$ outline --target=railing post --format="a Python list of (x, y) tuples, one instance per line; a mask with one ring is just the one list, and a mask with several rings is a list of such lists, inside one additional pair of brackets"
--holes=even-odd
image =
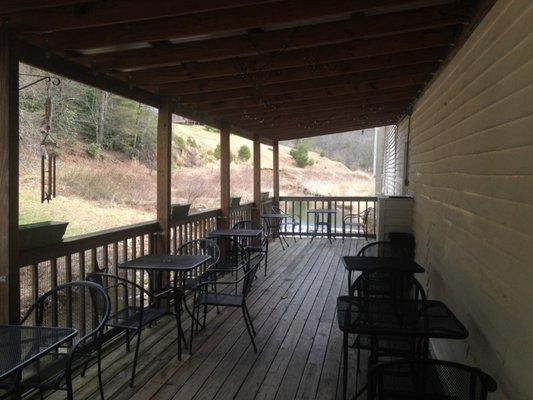
[(220, 147), (221, 151), (220, 158), (220, 194), (221, 196), (220, 201), (221, 215), (217, 225), (221, 228), (229, 228), (230, 210), (230, 133), (227, 126), (223, 125), (220, 130)]
[(156, 252), (160, 254), (167, 254), (170, 250), (170, 212), (171, 190), (171, 165), (172, 121), (172, 106), (170, 98), (166, 97), (162, 99), (158, 114), (157, 141), (157, 218), (161, 232), (156, 237)]
[(254, 204), (252, 208), (251, 216), (253, 221), (257, 224), (259, 224), (261, 219), (261, 149), (261, 144), (259, 136), (254, 136), (253, 151), (253, 194)]
[(9, 323), (18, 323), (20, 319), (20, 284), (18, 260), (18, 220), (19, 212), (18, 208), (19, 172), (19, 127), (18, 123), (19, 115), (18, 83), (19, 75), (18, 59), (10, 41), (9, 33), (4, 26), (0, 26), (0, 324)]
[(279, 167), (279, 143), (276, 139), (273, 144), (273, 200), (275, 207), (279, 207), (280, 184)]

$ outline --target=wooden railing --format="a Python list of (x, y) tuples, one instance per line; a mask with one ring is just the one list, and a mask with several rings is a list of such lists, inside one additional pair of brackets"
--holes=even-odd
[(171, 230), (170, 250), (172, 254), (183, 244), (188, 241), (200, 238), (206, 237), (210, 231), (216, 229), (218, 223), (218, 219), (221, 215), (221, 209), (213, 209), (192, 214), (180, 220), (172, 221)]
[[(159, 228), (156, 221), (149, 222), (132, 225), (69, 238), (58, 244), (30, 250), (22, 251), (19, 258), (20, 296), (20, 313), (23, 314), (39, 295), (60, 284), (85, 278), (86, 274), (101, 269), (106, 269), (110, 272), (125, 276), (125, 271), (117, 271), (117, 266), (121, 263), (139, 256), (152, 253), (154, 246), (154, 238)], [(127, 277), (143, 285), (150, 284), (144, 274), (130, 271)]]
[[(39, 295), (60, 284), (85, 278), (87, 274), (98, 269), (106, 269), (111, 273), (125, 276), (148, 288), (152, 283), (148, 274), (132, 271), (126, 272), (117, 268), (123, 262), (153, 252), (155, 240), (160, 227), (156, 221), (142, 223), (69, 238), (60, 243), (40, 248), (22, 251), (19, 257), (20, 295), (20, 314), (23, 314)], [(307, 219), (307, 210), (311, 208), (336, 208), (338, 212), (333, 224), (337, 234), (342, 232), (342, 218), (348, 214), (361, 212), (368, 208), (375, 208), (376, 198), (372, 197), (280, 197), (280, 208), (300, 220), (302, 224), (302, 234), (306, 235), (312, 232), (312, 222)], [(180, 245), (190, 240), (207, 236), (210, 231), (216, 229), (221, 212), (220, 208), (192, 214), (180, 220), (172, 221), (170, 236), (170, 251), (175, 252)], [(230, 221), (231, 225), (239, 221), (251, 219), (253, 203), (246, 203), (232, 209), (230, 213)], [(273, 201), (270, 199), (262, 203), (262, 213), (270, 211)], [(375, 213), (371, 212), (370, 233), (374, 233)], [(360, 233), (348, 230), (346, 236), (356, 236)]]
[[(88, 273), (101, 269), (106, 269), (111, 273), (125, 276), (143, 286), (151, 287), (150, 276), (140, 271), (123, 271), (116, 267), (122, 263), (140, 256), (153, 253), (155, 240), (159, 230), (159, 224), (155, 221), (148, 222), (67, 238), (63, 242), (45, 247), (22, 251), (19, 256), (20, 306), (19, 314), (23, 314), (34, 301), (43, 293), (60, 284), (85, 278)], [(175, 252), (184, 242), (207, 236), (210, 231), (216, 229), (221, 212), (220, 208), (191, 214), (185, 218), (171, 222), (170, 233), (170, 252)], [(248, 203), (231, 210), (230, 219), (232, 224), (242, 220), (250, 220), (253, 203)]]
[(230, 219), (229, 224), (231, 228), (235, 223), (240, 221), (251, 220), (252, 216), (252, 208), (254, 205), (254, 203), (245, 203), (233, 208), (230, 211)]
[[(352, 226), (347, 226), (343, 230), (343, 221), (345, 217), (351, 214), (361, 214), (368, 209), (368, 233), (370, 237), (375, 237), (376, 217), (376, 209), (377, 197), (305, 197), (281, 196), (279, 203), (280, 209), (290, 215), (297, 220), (301, 222), (301, 235), (312, 235), (314, 231), (314, 218), (309, 216), (307, 211), (311, 209), (320, 208), (324, 209), (328, 208), (337, 210), (337, 214), (333, 216), (332, 225), (334, 234), (352, 237), (363, 236), (363, 231)], [(288, 227), (286, 234), (299, 234), (298, 229), (292, 231), (292, 227)], [(325, 233), (320, 228), (318, 232), (319, 237)]]

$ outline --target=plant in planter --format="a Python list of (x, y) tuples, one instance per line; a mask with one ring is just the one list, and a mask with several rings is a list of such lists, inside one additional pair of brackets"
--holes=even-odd
[(269, 193), (268, 191), (266, 192), (261, 192), (261, 201), (263, 202), (268, 201), (269, 197)]
[(238, 207), (240, 205), (241, 197), (231, 197), (230, 206), (231, 207)]
[(190, 210), (191, 204), (171, 204), (171, 219), (174, 220), (178, 220), (186, 218), (188, 215)]
[(19, 241), (20, 249), (24, 250), (41, 247), (61, 242), (68, 226), (68, 222), (56, 221), (43, 221), (43, 222), (21, 225), (19, 227)]

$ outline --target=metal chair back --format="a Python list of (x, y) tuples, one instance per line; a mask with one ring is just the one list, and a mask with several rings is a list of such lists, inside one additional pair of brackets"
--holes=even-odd
[(218, 244), (214, 240), (203, 238), (191, 240), (183, 244), (176, 250), (176, 254), (189, 255), (203, 255), (210, 256), (211, 260), (207, 264), (207, 269), (212, 266), (216, 265), (220, 258), (221, 253)]
[(489, 392), (496, 392), (497, 386), (495, 380), (479, 369), (454, 362), (428, 359), (422, 360), (396, 361), (380, 364), (372, 370), (371, 381), (375, 386), (378, 400), (395, 400), (400, 398), (419, 399), (445, 399), (468, 400), (485, 400)]
[(357, 256), (374, 257), (397, 257), (404, 258), (405, 255), (400, 247), (394, 246), (391, 242), (387, 241), (377, 241), (368, 244), (361, 248), (357, 254)]
[(21, 324), (27, 323), (31, 325), (70, 328), (75, 328), (79, 333), (71, 342), (64, 345), (70, 348), (70, 356), (80, 347), (99, 340), (110, 314), (110, 301), (108, 295), (100, 285), (86, 281), (76, 281), (60, 285), (41, 295), (29, 309), (21, 320)]

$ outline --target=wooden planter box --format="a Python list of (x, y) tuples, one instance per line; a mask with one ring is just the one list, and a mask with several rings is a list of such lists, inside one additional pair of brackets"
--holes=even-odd
[(69, 222), (53, 221), (45, 221), (37, 223), (29, 224), (19, 226), (19, 243), (21, 251), (33, 248), (43, 247), (61, 242), (65, 233), (68, 223)]
[(171, 219), (174, 220), (178, 220), (186, 218), (188, 215), (190, 210), (191, 204), (172, 204), (171, 207)]

